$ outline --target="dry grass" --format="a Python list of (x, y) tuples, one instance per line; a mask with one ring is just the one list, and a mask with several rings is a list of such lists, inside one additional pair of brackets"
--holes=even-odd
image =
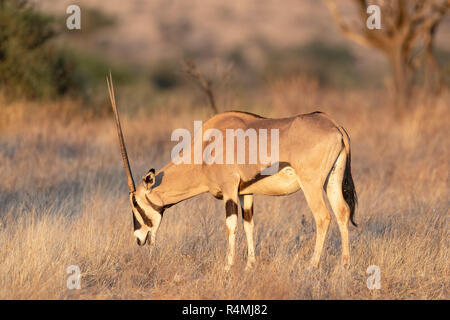
[[(20, 106), (14, 106), (14, 117), (0, 123), (0, 298), (37, 299), (133, 298), (162, 299), (182, 298), (209, 299), (448, 299), (450, 278), (449, 260), (449, 126), (448, 108), (450, 97), (447, 93), (432, 105), (420, 106), (397, 119), (381, 93), (325, 92), (313, 86), (302, 91), (297, 80), (272, 85), (251, 110), (272, 116), (312, 111), (319, 105), (347, 128), (352, 138), (353, 172), (360, 202), (356, 215), (359, 227), (350, 229), (352, 266), (347, 270), (340, 267), (340, 237), (334, 220), (330, 229), (319, 271), (307, 272), (305, 268), (312, 253), (314, 238), (314, 223), (301, 193), (285, 197), (255, 197), (255, 230), (257, 265), (253, 272), (244, 273), (246, 247), (244, 233), (239, 229), (237, 262), (229, 274), (224, 272), (226, 241), (225, 216), (222, 203), (205, 194), (167, 209), (160, 229), (156, 248), (138, 247), (132, 234), (132, 220), (127, 198), (127, 190), (112, 119), (88, 120), (79, 119), (67, 120), (48, 119), (46, 109), (22, 112)], [(179, 111), (176, 119), (166, 111), (152, 116), (122, 117), (135, 176), (139, 177), (150, 167), (160, 168), (170, 155), (170, 131), (178, 127), (191, 128), (193, 119), (205, 119), (205, 114)], [(381, 290), (368, 290), (366, 269), (371, 264), (379, 265), (382, 273)], [(79, 265), (82, 271), (81, 290), (68, 290), (66, 268), (71, 265)], [(10, 109), (2, 106), (2, 116)], [(185, 102), (182, 96), (174, 104)]]

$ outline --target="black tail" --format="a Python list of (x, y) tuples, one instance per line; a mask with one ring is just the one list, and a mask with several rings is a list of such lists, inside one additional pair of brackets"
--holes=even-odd
[(357, 196), (351, 172), (351, 156), (350, 152), (348, 152), (346, 161), (346, 165), (344, 173), (342, 184), (342, 188), (343, 196), (350, 209), (350, 220), (353, 225), (357, 228), (357, 224), (354, 221), (354, 216), (357, 203)]

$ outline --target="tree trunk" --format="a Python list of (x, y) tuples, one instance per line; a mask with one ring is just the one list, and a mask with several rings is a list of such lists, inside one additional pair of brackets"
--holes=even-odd
[(411, 79), (408, 73), (407, 57), (406, 57), (401, 45), (394, 47), (390, 53), (389, 58), (390, 63), (392, 72), (394, 89), (394, 101), (398, 109), (405, 109), (408, 103), (411, 91)]

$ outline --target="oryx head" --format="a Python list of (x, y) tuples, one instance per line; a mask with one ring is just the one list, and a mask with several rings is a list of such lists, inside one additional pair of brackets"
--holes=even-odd
[(130, 201), (132, 208), (134, 235), (136, 236), (138, 245), (143, 246), (146, 242), (149, 244), (154, 244), (157, 230), (161, 222), (163, 211), (162, 201), (156, 193), (151, 191), (155, 183), (155, 170), (151, 169), (147, 174), (143, 176), (142, 182), (136, 190), (129, 162), (120, 123), (120, 120), (115, 101), (114, 90), (111, 73), (107, 82), (110, 100), (114, 113), (124, 167), (127, 177)]

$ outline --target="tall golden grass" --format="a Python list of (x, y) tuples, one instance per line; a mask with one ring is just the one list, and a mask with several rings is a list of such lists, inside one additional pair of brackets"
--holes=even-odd
[[(254, 270), (245, 273), (246, 244), (243, 232), (239, 229), (237, 263), (228, 274), (224, 270), (226, 243), (225, 213), (222, 202), (206, 194), (181, 203), (167, 210), (158, 234), (156, 247), (137, 247), (132, 232), (132, 222), (125, 177), (122, 169), (116, 134), (112, 118), (61, 118), (49, 116), (49, 107), (1, 106), (0, 153), (0, 299), (131, 299), (412, 299), (448, 299), (450, 278), (449, 257), (449, 162), (450, 94), (446, 93), (432, 103), (419, 105), (399, 115), (381, 92), (338, 92), (305, 85), (302, 80), (275, 82), (245, 109), (267, 116), (278, 116), (320, 110), (327, 112), (348, 130), (352, 140), (352, 168), (359, 199), (356, 217), (359, 227), (350, 227), (351, 267), (345, 270), (340, 263), (340, 238), (336, 224), (332, 221), (319, 270), (307, 271), (306, 266), (312, 254), (315, 234), (312, 216), (301, 192), (285, 197), (255, 196), (255, 235), (257, 264)], [(167, 110), (179, 107), (177, 115), (165, 110), (153, 114), (123, 115), (123, 128), (136, 179), (152, 167), (159, 168), (170, 159), (170, 132), (177, 127), (192, 128), (192, 120), (206, 119), (206, 112), (192, 110), (184, 97), (173, 98)], [(81, 290), (69, 290), (66, 285), (69, 275), (65, 272), (70, 265), (79, 265), (81, 273)], [(381, 290), (369, 290), (366, 285), (369, 265), (378, 265), (381, 271)], [(118, 108), (125, 109), (127, 105), (120, 100)]]

